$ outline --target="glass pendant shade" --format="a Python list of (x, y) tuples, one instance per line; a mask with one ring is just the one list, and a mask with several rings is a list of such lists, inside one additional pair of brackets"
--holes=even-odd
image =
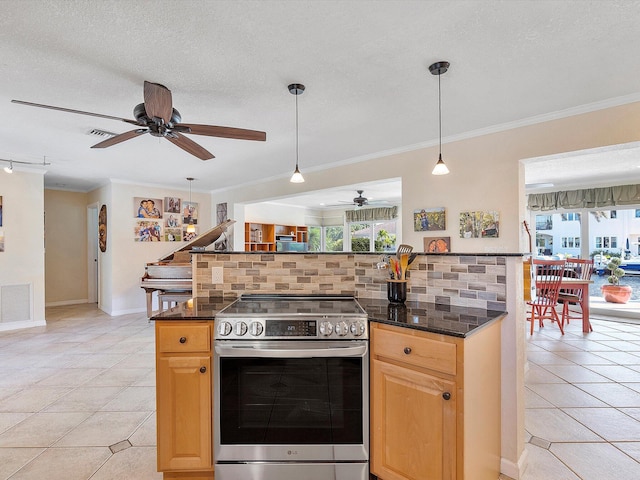
[(444, 175), (450, 173), (449, 170), (443, 160), (441, 155), (440, 153), (439, 158), (439, 159), (434, 168), (432, 171), (433, 176), (434, 175)]
[(297, 164), (294, 172), (290, 180), (291, 183), (302, 183), (304, 182), (304, 178), (300, 171), (298, 167)]

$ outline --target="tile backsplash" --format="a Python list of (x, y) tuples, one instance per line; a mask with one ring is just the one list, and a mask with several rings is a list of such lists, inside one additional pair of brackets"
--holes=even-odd
[[(195, 288), (195, 295), (209, 297), (234, 297), (244, 293), (338, 294), (348, 294), (363, 298), (386, 299), (388, 271), (377, 267), (382, 258), (381, 254), (345, 253), (258, 253), (230, 252), (226, 253), (193, 253)], [(409, 269), (407, 300), (421, 301), (502, 311), (506, 311), (506, 257), (495, 255), (419, 255)], [(223, 267), (223, 284), (212, 284), (212, 267)]]

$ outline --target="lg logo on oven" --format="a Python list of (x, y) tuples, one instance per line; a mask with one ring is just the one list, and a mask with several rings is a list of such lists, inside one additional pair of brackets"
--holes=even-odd
[(287, 454), (290, 456), (294, 455), (298, 455), (298, 452), (294, 450), (289, 450), (288, 449)]

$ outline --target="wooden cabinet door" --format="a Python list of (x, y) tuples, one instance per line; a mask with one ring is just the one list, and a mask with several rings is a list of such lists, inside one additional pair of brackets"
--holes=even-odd
[(452, 480), (456, 478), (456, 412), (455, 383), (447, 380), (373, 359), (371, 386), (371, 434), (372, 438), (371, 465), (372, 473), (385, 480)]
[(185, 470), (194, 470), (212, 468), (213, 463), (212, 444), (212, 422), (211, 357), (207, 355), (199, 356), (167, 356), (159, 356), (157, 363), (157, 435), (158, 471)]

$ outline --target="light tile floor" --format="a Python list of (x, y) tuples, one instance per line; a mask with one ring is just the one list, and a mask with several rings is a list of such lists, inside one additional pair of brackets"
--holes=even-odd
[(92, 304), (46, 308), (47, 326), (0, 334), (0, 479), (23, 480), (160, 480), (162, 475), (156, 472), (154, 327), (143, 314), (109, 317)]
[(640, 479), (640, 323), (640, 319), (596, 319), (592, 316), (593, 332), (583, 335), (580, 322), (575, 321), (565, 328), (565, 336), (561, 335), (556, 324), (547, 323), (541, 330), (536, 326), (532, 337), (527, 333), (527, 346), (528, 370), (525, 377), (525, 426), (527, 433), (528, 466), (521, 480), (579, 480)]
[[(91, 304), (47, 308), (47, 326), (0, 334), (0, 480), (159, 480), (163, 476), (156, 472), (154, 340), (153, 325), (141, 314), (110, 317)], [(526, 422), (529, 463), (522, 480), (599, 480), (640, 478), (640, 325), (593, 319), (594, 333), (582, 334), (578, 322), (571, 323), (563, 338), (555, 325), (548, 325), (527, 339), (529, 367), (526, 377)]]

